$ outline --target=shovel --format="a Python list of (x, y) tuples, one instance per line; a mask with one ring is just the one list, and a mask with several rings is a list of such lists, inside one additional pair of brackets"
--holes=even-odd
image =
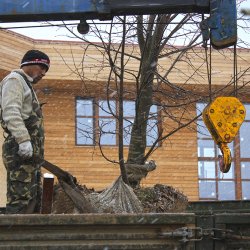
[(77, 179), (69, 173), (63, 170), (57, 166), (45, 160), (41, 159), (39, 159), (39, 164), (47, 170), (49, 171), (57, 177), (60, 184), (65, 192), (69, 197), (72, 201), (80, 213), (89, 213), (94, 212), (94, 209), (86, 198), (77, 186)]

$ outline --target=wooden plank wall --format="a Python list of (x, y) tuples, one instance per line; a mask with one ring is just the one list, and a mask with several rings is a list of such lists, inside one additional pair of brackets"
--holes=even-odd
[[(74, 80), (79, 80), (83, 73), (85, 78), (92, 81), (106, 81), (109, 74), (109, 69), (107, 62), (104, 58), (101, 50), (99, 51), (93, 46), (88, 46), (82, 42), (48, 41), (34, 40), (12, 32), (4, 30), (0, 30), (1, 42), (0, 40), (1, 70), (9, 71), (15, 68), (19, 67), (19, 63), (24, 53), (29, 49), (40, 49), (46, 52), (50, 56), (51, 62), (51, 67), (45, 78), (49, 80), (56, 79), (57, 81)], [(195, 74), (194, 83), (208, 85), (207, 77), (206, 64), (204, 64), (205, 52), (204, 48), (198, 48), (187, 54), (175, 67), (168, 76), (167, 79), (180, 84), (185, 84), (191, 72), (194, 71), (190, 62), (196, 66), (201, 66), (199, 74)], [(233, 73), (233, 49), (218, 50), (220, 51), (212, 50), (212, 85), (225, 85), (232, 79)], [(250, 49), (238, 49), (238, 73), (249, 67), (250, 53)], [(176, 56), (171, 55), (167, 58), (158, 59), (161, 66), (160, 72), (164, 72), (169, 68), (170, 62), (174, 61)], [(136, 71), (139, 67), (139, 62), (135, 59), (131, 58), (125, 68)], [(137, 56), (137, 47), (128, 44), (126, 52), (131, 53), (133, 50), (133, 56)], [(134, 81), (134, 78), (128, 77), (128, 81)], [(83, 62), (83, 53), (87, 52)], [(78, 67), (78, 72), (74, 69)]]
[[(79, 42), (45, 41), (34, 40), (8, 31), (0, 30), (0, 54), (2, 59), (0, 63), (0, 74), (3, 78), (6, 73), (14, 68), (18, 68), (21, 58), (26, 51), (33, 48), (42, 50), (50, 55), (51, 63), (51, 68), (44, 79), (35, 87), (41, 102), (47, 103), (44, 107), (44, 114), (46, 135), (45, 154), (46, 159), (72, 173), (80, 182), (88, 187), (100, 190), (110, 185), (119, 175), (119, 169), (117, 165), (109, 163), (103, 159), (97, 148), (82, 146), (75, 147), (75, 95), (85, 96), (104, 93), (104, 84), (109, 73), (109, 68), (103, 67), (103, 56), (93, 47), (88, 48), (87, 54), (82, 64), (83, 52), (87, 49), (86, 44)], [(173, 186), (182, 191), (192, 200), (198, 200), (197, 145), (195, 131), (185, 128), (174, 135), (153, 154), (151, 159), (156, 160), (158, 166), (156, 170), (148, 175), (143, 182), (143, 186), (150, 186), (159, 183)], [(221, 52), (213, 52), (213, 62), (212, 79), (214, 85), (223, 85), (229, 82), (232, 77), (232, 50), (228, 49)], [(202, 65), (205, 54), (203, 49), (199, 49), (188, 55), (186, 62), (182, 61), (177, 65), (182, 72), (175, 70), (167, 78), (180, 84), (186, 84), (187, 77), (193, 69), (186, 63), (190, 60), (197, 65)], [(242, 71), (249, 66), (250, 56), (250, 50), (239, 50), (238, 62)], [(203, 64), (201, 74), (195, 76), (195, 84), (204, 84), (206, 91), (207, 85), (206, 65)], [(117, 147), (106, 147), (105, 152), (109, 154), (111, 159), (117, 159)], [(131, 60), (127, 66), (135, 70), (139, 67), (137, 60)], [(162, 70), (168, 69), (169, 61), (161, 59)], [(87, 81), (81, 81), (80, 77), (83, 73), (82, 68), (84, 68), (84, 76)], [(2, 181), (0, 185), (1, 190), (7, 184)], [(90, 87), (88, 92), (83, 88), (86, 84)], [(133, 82), (133, 78), (128, 78), (128, 84)], [(249, 74), (243, 81), (250, 81)], [(79, 71), (75, 72), (75, 65), (78, 66)], [(170, 61), (176, 59), (169, 57)], [(133, 48), (128, 46), (128, 50)], [(196, 89), (196, 85), (191, 86)]]

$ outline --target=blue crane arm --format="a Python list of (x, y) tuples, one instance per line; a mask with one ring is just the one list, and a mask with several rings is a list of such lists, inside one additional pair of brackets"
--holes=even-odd
[(166, 14), (177, 13), (193, 13), (210, 14), (210, 17), (201, 24), (202, 33), (204, 34), (204, 39), (208, 39), (211, 38), (211, 42), (214, 47), (219, 49), (230, 46), (236, 43), (237, 39), (237, 27), (236, 4), (236, 0), (135, 0), (69, 0), (65, 1), (59, 0), (1, 0), (0, 17), (0, 22), (20, 22), (43, 21), (73, 20), (92, 19), (106, 20), (111, 19), (115, 16), (128, 15)]
[(88, 19), (110, 19), (115, 16), (124, 15), (154, 14), (177, 13), (210, 13), (210, 0), (152, 0), (85, 0), (69, 0), (65, 1), (57, 0), (49, 1), (51, 0), (29, 0), (25, 1), (15, 0), (1, 0), (0, 17), (0, 22), (16, 22), (37, 21), (75, 20), (83, 18)]

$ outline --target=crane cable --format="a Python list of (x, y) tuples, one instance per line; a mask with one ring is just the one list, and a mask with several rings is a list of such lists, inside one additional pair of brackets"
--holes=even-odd
[[(205, 50), (206, 62), (207, 69), (207, 73), (209, 89), (209, 98), (210, 104), (212, 101), (212, 47), (210, 42), (209, 49), (209, 61), (208, 58), (208, 53), (207, 42), (205, 42), (204, 46)], [(234, 49), (233, 56), (234, 56), (233, 61), (233, 93), (234, 97), (238, 98), (238, 78), (237, 76), (238, 72), (237, 53), (237, 48), (235, 43), (234, 46), (233, 51)]]
[[(213, 102), (212, 101), (212, 81), (211, 77), (212, 73), (211, 74), (212, 69), (211, 67), (212, 63), (211, 62), (212, 58), (211, 54), (212, 55), (211, 47), (211, 43), (210, 41), (209, 52), (209, 64), (208, 61), (208, 50), (207, 41), (209, 40), (203, 40), (203, 46), (205, 50), (205, 57), (206, 63), (207, 73), (209, 88), (209, 103)], [(204, 21), (204, 14), (202, 14), (202, 21)], [(211, 32), (209, 35), (210, 40), (211, 42)]]
[(234, 81), (234, 95), (237, 99), (238, 95), (238, 75), (237, 77), (238, 72), (236, 71), (238, 71), (237, 64), (237, 53), (236, 44), (234, 44), (234, 67), (233, 65), (234, 69), (234, 76), (233, 74)]
[[(208, 61), (208, 54), (207, 41), (205, 41), (203, 46), (205, 49), (206, 63), (207, 69), (207, 73), (209, 88), (209, 96), (210, 104), (212, 101), (212, 62), (212, 47), (210, 42), (209, 51), (209, 64)], [(234, 97), (238, 97), (238, 72), (237, 53), (237, 45), (235, 42), (233, 50), (233, 57), (234, 55), (233, 62), (233, 93)]]
[(208, 54), (207, 41), (205, 41), (205, 43), (203, 47), (205, 48), (205, 53), (206, 59), (205, 59), (206, 61), (207, 73), (209, 89), (209, 101), (211, 104), (212, 100), (212, 72), (211, 74), (212, 70), (212, 47), (210, 42), (209, 51), (209, 61), (208, 58)]

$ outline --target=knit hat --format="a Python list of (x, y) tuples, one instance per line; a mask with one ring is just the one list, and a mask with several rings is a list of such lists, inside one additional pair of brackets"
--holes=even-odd
[(23, 58), (21, 62), (21, 67), (23, 66), (35, 64), (40, 64), (46, 66), (47, 70), (47, 72), (50, 66), (50, 61), (48, 56), (44, 53), (38, 50), (30, 50), (28, 51), (27, 51)]

